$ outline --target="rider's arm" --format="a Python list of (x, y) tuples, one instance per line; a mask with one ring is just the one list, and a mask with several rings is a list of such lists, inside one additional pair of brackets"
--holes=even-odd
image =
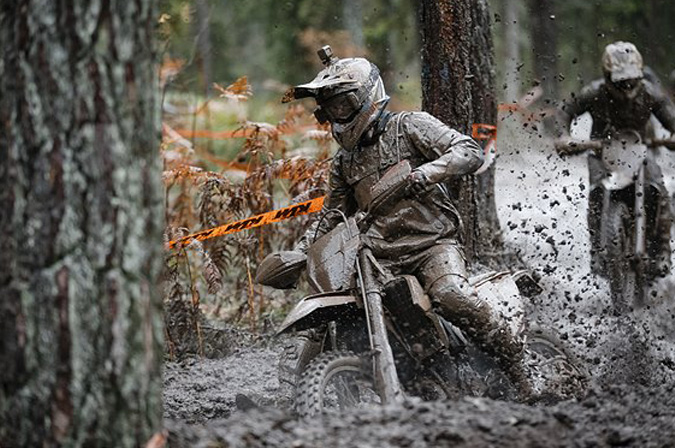
[(422, 153), (429, 161), (416, 168), (415, 171), (423, 174), (429, 182), (434, 183), (448, 180), (452, 176), (468, 174), (477, 170), (483, 164), (483, 152), (480, 146), (471, 138), (447, 126), (439, 120), (427, 113), (411, 113), (403, 119), (402, 127), (404, 131), (416, 149)]
[(673, 134), (675, 133), (675, 104), (663, 90), (654, 88), (650, 86), (650, 91), (654, 99), (654, 103), (652, 107), (652, 112), (656, 118), (660, 121), (661, 124)]
[(586, 112), (591, 111), (593, 102), (598, 100), (599, 94), (599, 87), (602, 81), (595, 81), (582, 89), (580, 93), (572, 95), (569, 99), (565, 100), (557, 112), (557, 116), (558, 128), (562, 138), (569, 138), (570, 132), (570, 127), (573, 120)]
[(353, 196), (352, 189), (342, 176), (340, 157), (338, 154), (333, 160), (329, 177), (329, 190), (322, 209), (318, 216), (323, 218), (314, 220), (310, 226), (297, 243), (295, 250), (305, 252), (314, 240), (333, 229), (341, 220), (340, 216), (336, 213), (325, 214), (326, 211), (336, 209), (342, 211), (345, 215), (350, 215), (353, 211), (350, 206)]

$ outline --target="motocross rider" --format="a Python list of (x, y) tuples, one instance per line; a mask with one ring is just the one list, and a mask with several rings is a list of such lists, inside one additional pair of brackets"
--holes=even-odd
[[(638, 132), (643, 140), (653, 137), (653, 129), (649, 122), (652, 113), (669, 132), (675, 132), (675, 106), (664, 91), (644, 77), (642, 56), (632, 43), (619, 41), (606, 46), (602, 58), (604, 78), (596, 80), (584, 87), (580, 93), (564, 103), (559, 113), (563, 135), (557, 144), (559, 148), (573, 146), (574, 140), (569, 137), (569, 130), (572, 120), (586, 112), (591, 114), (593, 120), (591, 139), (604, 139), (621, 130), (633, 130)], [(650, 259), (648, 274), (653, 278), (667, 275), (670, 271), (670, 240), (671, 210), (660, 167), (655, 161), (653, 151), (649, 151), (645, 172), (645, 182), (658, 190), (658, 195), (646, 195), (648, 214), (652, 219), (648, 226), (649, 237), (648, 252)], [(592, 268), (595, 272), (602, 273), (601, 261), (597, 254), (601, 248), (600, 237), (600, 224), (602, 204), (601, 180), (607, 175), (600, 156), (589, 151), (589, 169), (590, 185), (588, 223), (591, 240)]]
[[(331, 165), (328, 196), (324, 204), (324, 210), (339, 209), (348, 216), (367, 209), (369, 188), (391, 167), (402, 160), (408, 160), (413, 170), (408, 179), (410, 195), (398, 202), (387, 214), (376, 219), (363, 238), (380, 264), (394, 275), (414, 274), (430, 297), (440, 315), (459, 326), (487, 352), (496, 358), (515, 384), (525, 394), (529, 392), (522, 366), (522, 344), (516, 341), (506, 324), (493, 318), (487, 305), (480, 299), (468, 281), (466, 263), (461, 240), (462, 222), (443, 182), (454, 177), (474, 173), (483, 163), (482, 149), (473, 139), (450, 128), (426, 112), (393, 113), (385, 110), (389, 100), (377, 67), (364, 58), (337, 59), (327, 45), (318, 52), (325, 66), (311, 82), (293, 87), (284, 97), (283, 102), (309, 97), (316, 99), (315, 117), (322, 123), (330, 122), (333, 136), (340, 146)], [(299, 242), (295, 250), (306, 251), (315, 234), (321, 235), (329, 231), (341, 221), (335, 214), (330, 214), (314, 223)]]

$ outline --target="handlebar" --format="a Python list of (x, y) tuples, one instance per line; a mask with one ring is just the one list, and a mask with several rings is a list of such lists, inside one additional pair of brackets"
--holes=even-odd
[[(564, 140), (556, 140), (554, 143), (555, 149), (562, 154), (576, 154), (587, 150), (598, 151), (602, 149), (606, 142), (606, 140), (592, 140), (586, 141)], [(662, 146), (672, 151), (675, 151), (675, 140), (669, 139), (650, 139), (643, 142), (647, 147), (654, 148)]]
[(559, 153), (564, 154), (574, 154), (589, 150), (597, 151), (602, 149), (603, 145), (603, 141), (595, 140), (586, 141), (560, 140), (556, 140), (554, 143), (555, 148)]
[(669, 139), (654, 139), (650, 140), (647, 140), (646, 145), (649, 147), (658, 147), (662, 146), (670, 150), (675, 150), (675, 140)]

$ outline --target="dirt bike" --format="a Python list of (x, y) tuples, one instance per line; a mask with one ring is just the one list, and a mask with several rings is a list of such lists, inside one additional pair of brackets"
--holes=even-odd
[[(647, 204), (648, 198), (658, 198), (659, 192), (658, 186), (650, 185), (645, 181), (645, 170), (649, 148), (664, 146), (672, 150), (675, 149), (675, 140), (653, 140), (644, 142), (636, 131), (621, 131), (604, 140), (578, 141), (558, 141), (555, 145), (558, 152), (564, 155), (575, 154), (590, 150), (596, 153), (601, 159), (607, 174), (600, 183), (602, 202), (599, 231), (599, 240), (601, 271), (609, 280), (610, 293), (615, 312), (621, 315), (634, 306), (639, 307), (645, 305), (645, 297), (648, 284), (648, 267), (651, 261), (648, 252), (648, 223), (654, 221), (658, 215), (658, 210), (649, 210)], [(658, 199), (653, 199), (651, 203), (658, 203)]]
[[(517, 393), (495, 361), (476, 347), (456, 324), (445, 320), (433, 311), (431, 302), (416, 278), (410, 275), (392, 276), (385, 272), (361, 240), (361, 235), (380, 207), (404, 193), (410, 167), (405, 160), (387, 172), (373, 188), (371, 206), (368, 213), (349, 218), (336, 211), (328, 211), (341, 215), (342, 222), (311, 245), (305, 257), (297, 252), (282, 252), (268, 256), (258, 268), (257, 282), (278, 288), (285, 288), (295, 283), (302, 269), (306, 267), (309, 286), (315, 293), (301, 300), (286, 317), (278, 333), (295, 335), (282, 353), (280, 378), (294, 386), (296, 391), (296, 411), (303, 417), (334, 409), (342, 409), (376, 403), (387, 404), (401, 401), (407, 394), (428, 399), (469, 395), (513, 399)], [(493, 313), (508, 321), (513, 334), (525, 341), (525, 358), (533, 387), (541, 397), (560, 398), (579, 394), (584, 388), (586, 375), (555, 339), (527, 325), (522, 292), (537, 292), (538, 284), (524, 271), (515, 272), (503, 271), (474, 276), (470, 280), (480, 298), (488, 303)], [(376, 276), (387, 278), (382, 288), (376, 281)]]

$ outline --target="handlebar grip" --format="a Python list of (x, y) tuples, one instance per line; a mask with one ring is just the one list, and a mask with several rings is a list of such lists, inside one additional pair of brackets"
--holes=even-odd
[(655, 139), (647, 142), (648, 147), (657, 147), (661, 146), (665, 147), (670, 150), (675, 150), (675, 140), (665, 139)]
[(602, 149), (602, 142), (598, 141), (588, 141), (570, 142), (564, 141), (566, 142), (556, 142), (555, 147), (558, 152), (565, 154), (574, 154), (582, 152), (588, 150), (598, 150)]

